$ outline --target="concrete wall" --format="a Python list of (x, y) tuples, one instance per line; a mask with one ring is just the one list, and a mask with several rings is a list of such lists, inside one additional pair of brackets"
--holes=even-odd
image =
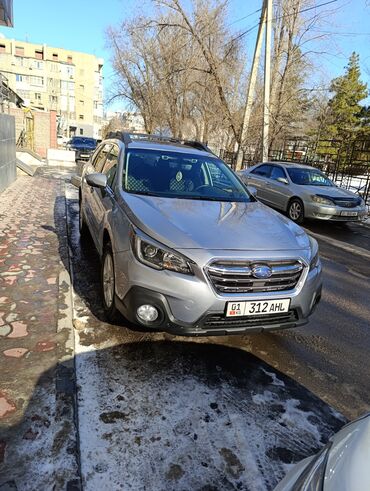
[(0, 114), (0, 193), (11, 183), (16, 179), (16, 152), (15, 129), (15, 121), (14, 117), (7, 114)]

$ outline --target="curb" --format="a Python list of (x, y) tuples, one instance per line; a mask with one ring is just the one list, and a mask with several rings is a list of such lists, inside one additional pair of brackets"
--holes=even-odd
[(62, 256), (60, 264), (61, 270), (59, 277), (59, 299), (57, 331), (64, 330), (68, 332), (68, 338), (66, 342), (67, 353), (59, 360), (56, 375), (56, 389), (57, 395), (67, 396), (71, 400), (76, 443), (75, 452), (77, 467), (77, 476), (68, 482), (66, 489), (72, 491), (80, 491), (82, 487), (80, 453), (79, 427), (78, 420), (78, 407), (75, 359), (75, 340), (73, 322), (73, 293), (72, 274), (71, 251), (69, 245), (69, 226), (67, 218), (67, 208), (66, 185), (63, 181), (64, 213), (64, 224), (65, 238), (63, 248), (60, 252)]
[(343, 242), (336, 239), (331, 238), (312, 232), (308, 229), (304, 228), (307, 234), (330, 245), (334, 246), (347, 252), (361, 256), (370, 259), (370, 254), (367, 250), (357, 246), (348, 244)]

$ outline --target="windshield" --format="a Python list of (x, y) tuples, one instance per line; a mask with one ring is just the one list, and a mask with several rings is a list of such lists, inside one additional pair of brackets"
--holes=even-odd
[(96, 140), (92, 138), (84, 137), (73, 137), (71, 141), (71, 143), (79, 143), (83, 144), (96, 145)]
[(131, 150), (127, 154), (123, 179), (123, 189), (130, 193), (173, 198), (225, 201), (240, 201), (245, 202), (254, 201), (243, 185), (227, 165), (217, 158), (199, 155), (193, 155), (186, 153), (151, 150)]
[(312, 185), (316, 186), (331, 187), (335, 185), (322, 173), (318, 170), (314, 169), (302, 168), (296, 168), (286, 168), (290, 178), (294, 184), (303, 185)]

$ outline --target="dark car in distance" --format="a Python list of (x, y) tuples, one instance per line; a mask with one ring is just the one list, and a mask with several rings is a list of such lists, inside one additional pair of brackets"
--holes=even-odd
[(97, 144), (97, 140), (93, 138), (89, 137), (78, 136), (74, 136), (67, 144), (67, 149), (75, 151), (75, 161), (82, 160), (87, 161), (96, 149)]

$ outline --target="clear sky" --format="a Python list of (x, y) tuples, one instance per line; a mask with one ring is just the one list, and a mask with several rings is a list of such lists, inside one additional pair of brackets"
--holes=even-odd
[[(0, 27), (0, 32), (6, 37), (91, 53), (105, 59), (104, 74), (105, 91), (107, 92), (111, 84), (112, 70), (110, 63), (111, 54), (107, 46), (105, 31), (108, 25), (115, 25), (134, 14), (144, 13), (149, 10), (150, 0), (65, 0), (61, 2), (46, 0), (14, 0), (14, 28)], [(352, 51), (360, 53), (362, 79), (370, 84), (370, 0), (336, 0), (335, 2), (317, 9), (322, 17), (320, 26), (311, 34), (318, 36), (329, 33), (324, 41), (307, 43), (306, 48), (317, 52), (312, 55), (317, 65), (316, 80), (328, 80), (342, 73)], [(237, 33), (255, 25), (258, 21), (259, 13), (248, 15), (261, 8), (262, 0), (230, 0), (230, 26)], [(257, 29), (255, 29), (242, 39), (249, 54), (253, 50)], [(110, 109), (119, 110), (123, 103), (115, 103)], [(315, 0), (311, 3), (318, 5), (329, 0)]]

